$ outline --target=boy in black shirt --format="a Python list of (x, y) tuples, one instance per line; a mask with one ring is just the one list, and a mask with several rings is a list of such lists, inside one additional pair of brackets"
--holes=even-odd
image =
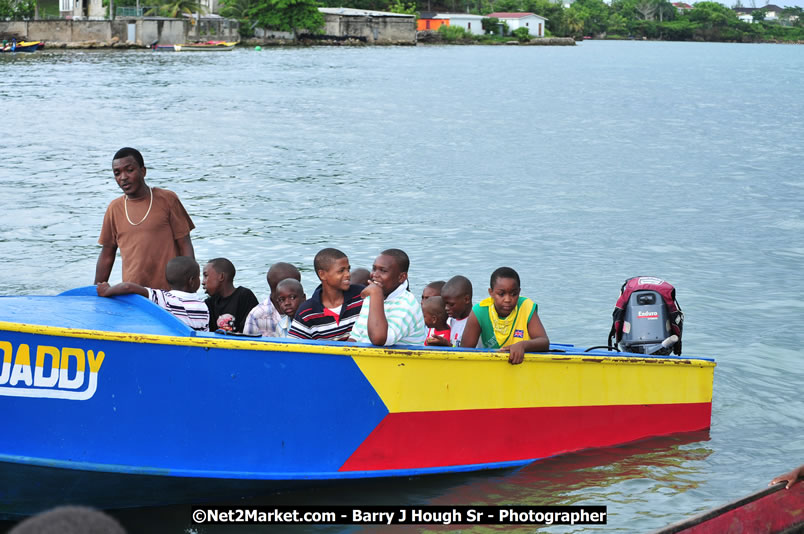
[[(244, 325), (249, 312), (258, 304), (258, 300), (250, 289), (242, 287), (234, 287), (233, 282), (236, 272), (234, 265), (227, 258), (216, 258), (209, 261), (203, 269), (203, 280), (202, 284), (209, 297), (205, 300), (210, 316), (210, 331), (215, 331), (220, 328), (237, 332), (243, 332)], [(226, 314), (233, 316), (229, 324), (218, 325), (219, 318)]]

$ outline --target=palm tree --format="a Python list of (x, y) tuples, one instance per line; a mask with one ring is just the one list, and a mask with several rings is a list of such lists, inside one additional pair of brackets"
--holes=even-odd
[(157, 10), (161, 16), (176, 18), (183, 13), (189, 14), (206, 12), (206, 8), (200, 4), (197, 0), (166, 0), (162, 4), (146, 13), (148, 15), (155, 15), (154, 11)]

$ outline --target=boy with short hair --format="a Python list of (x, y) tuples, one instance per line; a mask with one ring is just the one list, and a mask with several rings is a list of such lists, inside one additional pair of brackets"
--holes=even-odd
[(277, 262), (272, 265), (267, 272), (266, 277), (271, 293), (266, 299), (251, 310), (247, 316), (243, 332), (249, 335), (260, 335), (268, 337), (281, 337), (282, 328), (281, 324), (286, 321), (279, 308), (277, 288), (279, 283), (288, 278), (294, 279), (300, 282), (301, 278), (300, 272), (294, 265), (284, 262)]
[(421, 300), (422, 305), (429, 298), (437, 296), (441, 296), (441, 290), (445, 283), (445, 281), (434, 281), (427, 284), (423, 290)]
[(422, 310), (425, 324), (428, 329), (427, 331), (425, 345), (443, 345), (443, 341), (448, 343), (450, 332), (450, 328), (447, 322), (447, 314), (445, 308), (443, 299), (439, 296), (434, 296), (427, 299), (422, 302)]
[(321, 282), (310, 299), (302, 304), (291, 325), (289, 336), (304, 339), (322, 339), (342, 341), (347, 340), (360, 313), (363, 303), (361, 292), (365, 286), (352, 284), (348, 258), (342, 251), (332, 248), (325, 248), (317, 253), (313, 263), (315, 271)]
[(210, 330), (215, 330), (219, 328), (218, 321), (219, 317), (228, 314), (232, 316), (231, 323), (232, 332), (242, 333), (248, 313), (258, 304), (257, 298), (250, 289), (240, 286), (236, 288), (233, 283), (236, 272), (235, 268), (231, 261), (225, 258), (216, 258), (209, 261), (203, 269), (203, 285), (206, 292), (209, 296), (205, 301), (209, 309), (210, 319)]
[(279, 306), (280, 316), (280, 331), (276, 337), (288, 337), (288, 333), (293, 319), (302, 303), (307, 299), (301, 283), (297, 280), (293, 278), (286, 278), (277, 284), (277, 302)]
[(448, 341), (445, 345), (456, 347), (461, 347), (461, 338), (470, 313), (472, 309), (472, 285), (470, 280), (464, 276), (458, 275), (448, 280), (441, 290), (441, 296), (444, 302), (447, 313), (449, 317), (450, 331)]
[(361, 293), (364, 299), (364, 304), (359, 317), (352, 331), (351, 339), (358, 342), (369, 343), (379, 346), (400, 345), (422, 345), (427, 337), (421, 306), (405, 286), (408, 279), (409, 259), (404, 251), (397, 249), (389, 249), (382, 252), (374, 261), (370, 283)]
[(106, 282), (100, 282), (96, 288), (97, 294), (102, 297), (111, 297), (116, 295), (133, 294), (138, 294), (147, 298), (172, 314), (178, 319), (194, 330), (199, 331), (209, 331), (209, 312), (206, 304), (195, 295), (200, 285), (200, 269), (198, 264), (192, 257), (180, 256), (172, 259), (168, 262), (165, 271), (166, 278), (171, 288), (169, 291), (149, 288), (130, 282), (125, 282), (111, 286)]
[(473, 307), (462, 337), (462, 346), (472, 346), (480, 340), (484, 348), (499, 348), (501, 352), (509, 352), (509, 363), (515, 364), (523, 363), (525, 352), (545, 351), (549, 349), (549, 340), (537, 312), (538, 306), (530, 299), (520, 296), (520, 278), (516, 271), (508, 267), (500, 267), (493, 272), (490, 279), (489, 298), (483, 300)]

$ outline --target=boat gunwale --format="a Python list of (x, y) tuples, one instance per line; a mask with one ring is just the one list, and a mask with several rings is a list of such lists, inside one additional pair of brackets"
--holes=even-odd
[[(509, 354), (491, 349), (445, 348), (434, 349), (422, 346), (405, 346), (379, 347), (358, 343), (329, 343), (312, 340), (289, 341), (281, 338), (256, 338), (226, 337), (212, 333), (197, 333), (187, 336), (135, 333), (62, 327), (0, 321), (0, 331), (60, 337), (79, 338), (91, 340), (196, 347), (208, 349), (240, 350), (368, 357), (413, 357), (418, 359), (455, 360), (507, 360)], [(666, 356), (653, 356), (640, 354), (616, 353), (607, 354), (602, 351), (585, 352), (570, 345), (555, 345), (563, 348), (558, 352), (526, 353), (526, 361), (550, 361), (560, 363), (604, 363), (692, 365), (702, 367), (716, 367), (715, 361), (709, 358)]]

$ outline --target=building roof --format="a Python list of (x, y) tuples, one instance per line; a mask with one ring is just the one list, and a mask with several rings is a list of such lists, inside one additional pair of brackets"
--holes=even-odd
[(782, 8), (773, 4), (769, 4), (761, 7), (736, 7), (732, 9), (736, 12), (749, 14), (760, 9), (769, 12), (781, 12)]
[(391, 17), (414, 18), (416, 17), (413, 15), (403, 14), (388, 12), (368, 10), (341, 7), (333, 8), (325, 8), (318, 8), (319, 12), (326, 14), (347, 16), (366, 17)]
[(692, 10), (692, 7), (690, 4), (682, 2), (675, 2), (671, 4), (678, 9)]
[(464, 19), (481, 20), (486, 17), (479, 15), (470, 14), (464, 13), (440, 13), (430, 18), (443, 20), (444, 19)]
[(533, 13), (525, 12), (524, 13), (518, 12), (494, 12), (485, 16), (489, 18), (508, 19), (516, 19), (523, 18), (531, 16), (540, 18), (546, 20), (544, 17), (537, 15)]

